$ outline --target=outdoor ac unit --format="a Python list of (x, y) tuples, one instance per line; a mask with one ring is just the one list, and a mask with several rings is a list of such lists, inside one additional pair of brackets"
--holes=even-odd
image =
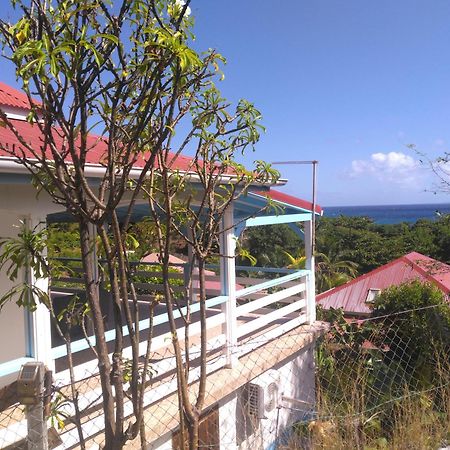
[(269, 370), (253, 381), (247, 384), (245, 391), (245, 404), (249, 415), (259, 419), (266, 418), (266, 413), (269, 413), (279, 406), (281, 401), (280, 382), (280, 376), (277, 370)]

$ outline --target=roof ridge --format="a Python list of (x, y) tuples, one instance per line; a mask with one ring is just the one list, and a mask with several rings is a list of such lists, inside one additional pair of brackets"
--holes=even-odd
[[(440, 273), (432, 274), (423, 267), (416, 261), (408, 259), (409, 262), (414, 266), (415, 270), (419, 272), (428, 280), (433, 283), (435, 283), (441, 287), (446, 293), (450, 293), (450, 289), (443, 282), (435, 277)], [(450, 271), (450, 265), (447, 264), (433, 258), (421, 254), (417, 252), (412, 252), (409, 254), (404, 256), (405, 258), (413, 253), (417, 254), (425, 258), (423, 261), (425, 260), (429, 262), (432, 262), (440, 266), (446, 266)]]

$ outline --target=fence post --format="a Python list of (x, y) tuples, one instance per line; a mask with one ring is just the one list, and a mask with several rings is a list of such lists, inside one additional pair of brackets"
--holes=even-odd
[(233, 204), (230, 204), (228, 208), (224, 213), (222, 224), (222, 230), (220, 242), (220, 266), (221, 294), (228, 297), (227, 301), (222, 304), (222, 311), (225, 316), (225, 323), (223, 324), (222, 331), (226, 336), (225, 345), (226, 365), (230, 368), (236, 364), (237, 359), (233, 351), (237, 343), (236, 293), (235, 250), (236, 244), (234, 232), (234, 223)]
[(314, 323), (316, 319), (316, 310), (315, 287), (315, 260), (314, 258), (312, 241), (313, 237), (312, 220), (304, 222), (304, 235), (305, 251), (306, 261), (305, 268), (310, 271), (306, 281), (307, 285), (306, 294), (306, 306), (307, 322), (310, 324)]
[(47, 425), (44, 412), (44, 406), (45, 388), (44, 383), (46, 370), (45, 365), (41, 362), (30, 362), (22, 366), (17, 382), (17, 387), (20, 403), (26, 405), (27, 431), (27, 446), (28, 450), (48, 450), (48, 436)]

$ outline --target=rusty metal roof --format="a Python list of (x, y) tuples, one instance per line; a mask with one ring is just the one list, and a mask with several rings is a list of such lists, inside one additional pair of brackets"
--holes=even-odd
[(369, 315), (371, 312), (371, 304), (366, 302), (367, 296), (370, 289), (378, 289), (382, 290), (394, 285), (398, 285), (407, 281), (418, 280), (427, 281), (433, 283), (447, 295), (450, 293), (450, 266), (426, 256), (416, 252), (412, 252), (399, 258), (368, 273), (354, 279), (345, 284), (332, 289), (320, 294), (316, 296), (317, 303), (327, 309), (334, 308), (342, 308), (345, 314), (358, 316)]

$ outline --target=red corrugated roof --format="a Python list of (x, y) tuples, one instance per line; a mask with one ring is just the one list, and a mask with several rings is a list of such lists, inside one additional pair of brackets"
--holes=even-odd
[[(27, 95), (21, 91), (13, 88), (2, 82), (0, 82), (0, 105), (4, 105), (7, 106), (20, 108), (25, 109), (30, 109), (30, 104)], [(36, 101), (37, 104), (41, 104), (40, 103)]]
[[(32, 154), (23, 146), (12, 131), (6, 127), (0, 127), (0, 141), (3, 147), (6, 147), (9, 151), (0, 148), (0, 156), (13, 156), (11, 152), (21, 156), (23, 151), (24, 156), (32, 159)], [(10, 119), (12, 123), (22, 138), (28, 143), (32, 144), (36, 149), (39, 144), (44, 142), (43, 136), (38, 126), (22, 120)], [(107, 150), (107, 143), (105, 139), (91, 134), (88, 137), (88, 145), (90, 149), (87, 155), (87, 163), (92, 164), (101, 164), (103, 158)], [(189, 170), (193, 159), (180, 155), (172, 162), (172, 168), (179, 170)], [(136, 161), (135, 166), (137, 168), (143, 167), (145, 160), (141, 158)], [(63, 140), (55, 133), (55, 140), (62, 146)]]
[(346, 314), (357, 315), (366, 315), (371, 313), (370, 304), (365, 303), (369, 289), (385, 289), (391, 286), (400, 284), (408, 281), (417, 280), (432, 282), (447, 295), (450, 293), (450, 266), (448, 265), (416, 252), (412, 252), (401, 257), (366, 274), (352, 280), (347, 283), (320, 294), (316, 297), (317, 303), (327, 309), (332, 308), (342, 308)]
[[(261, 191), (256, 193), (263, 196), (268, 197), (276, 201), (284, 203), (291, 205), (310, 211), (312, 211), (313, 206), (311, 202), (304, 200), (282, 192), (271, 189), (268, 191)], [(322, 214), (322, 210), (321, 206), (316, 204), (315, 209), (316, 213)]]
[[(14, 106), (21, 108), (29, 108), (28, 98), (24, 93), (5, 84), (0, 81), (0, 105)], [(21, 136), (28, 143), (32, 144), (35, 149), (39, 142), (44, 143), (43, 136), (38, 126), (23, 120), (10, 119)], [(24, 156), (32, 159), (32, 154), (25, 148), (21, 144), (14, 133), (8, 127), (0, 127), (0, 141), (3, 147), (9, 148), (11, 152), (18, 154), (23, 151)], [(101, 164), (102, 159), (107, 149), (107, 143), (105, 139), (91, 134), (88, 137), (88, 145), (92, 149), (88, 152), (87, 159), (87, 163), (92, 164)], [(268, 196), (274, 200), (302, 208), (308, 210), (312, 210), (312, 203), (301, 199), (278, 191), (271, 190), (268, 192), (257, 192), (263, 196)], [(183, 171), (192, 170), (192, 158), (183, 155), (179, 155), (171, 161), (171, 168), (175, 170), (179, 170)], [(143, 167), (145, 163), (145, 159), (141, 158), (133, 165), (137, 168)], [(0, 148), (0, 156), (5, 156), (12, 157), (11, 153)], [(62, 145), (62, 138), (59, 138), (55, 132), (56, 144)], [(316, 212), (322, 214), (322, 208), (316, 204)], [(231, 170), (227, 173), (232, 174)]]

